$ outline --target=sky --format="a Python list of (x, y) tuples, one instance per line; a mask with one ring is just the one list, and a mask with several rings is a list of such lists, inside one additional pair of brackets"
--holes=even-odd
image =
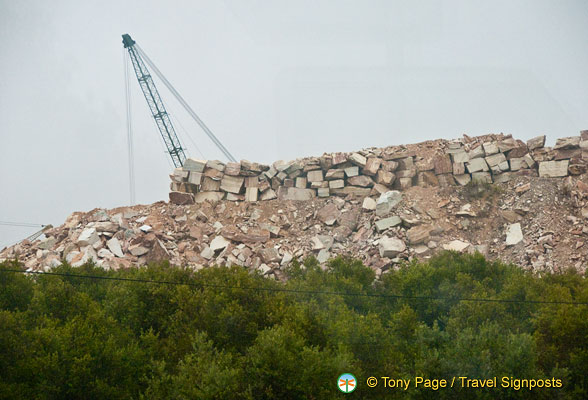
[[(546, 133), (549, 145), (558, 137), (577, 135), (588, 126), (588, 0), (430, 1), (284, 1), (280, 0), (170, 1), (16, 1), (0, 0), (0, 221), (60, 225), (71, 212), (129, 205), (130, 201), (128, 171), (123, 33), (129, 33), (235, 158), (266, 163), (335, 151), (348, 151), (435, 139), (504, 132), (524, 140)], [(145, 204), (168, 199), (171, 164), (135, 77), (131, 76), (131, 99), (137, 203)], [(227, 160), (161, 83), (154, 79), (188, 154), (196, 158)], [(33, 234), (37, 229), (0, 225), (0, 249)]]

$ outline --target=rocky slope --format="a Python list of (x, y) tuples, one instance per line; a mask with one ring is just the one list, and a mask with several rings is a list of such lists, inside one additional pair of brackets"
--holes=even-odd
[[(380, 274), (413, 257), (425, 258), (442, 249), (471, 252), (478, 251), (490, 257), (514, 262), (524, 268), (539, 272), (557, 272), (569, 267), (585, 272), (588, 259), (588, 180), (581, 151), (572, 157), (566, 167), (575, 166), (577, 174), (558, 178), (537, 176), (542, 174), (530, 168), (524, 173), (513, 173), (491, 185), (485, 178), (462, 186), (456, 181), (442, 183), (432, 178), (452, 173), (428, 174), (428, 178), (420, 173), (435, 170), (435, 160), (440, 160), (438, 148), (450, 149), (446, 140), (402, 147), (398, 151), (413, 152), (414, 165), (433, 165), (432, 170), (416, 170), (409, 183), (403, 179), (402, 187), (386, 186), (375, 181), (361, 190), (340, 191), (324, 197), (310, 196), (302, 201), (279, 198), (256, 201), (241, 201), (245, 197), (235, 197), (231, 200), (211, 198), (193, 204), (192, 192), (169, 195), (174, 202), (74, 213), (60, 226), (47, 230), (43, 239), (30, 243), (26, 241), (0, 251), (0, 260), (18, 258), (28, 269), (49, 271), (64, 259), (76, 267), (91, 259), (105, 268), (125, 268), (165, 259), (176, 265), (186, 265), (197, 269), (213, 265), (236, 264), (281, 280), (284, 267), (293, 259), (314, 255), (322, 264), (332, 256), (347, 255), (359, 258)], [(471, 151), (470, 143), (488, 143), (489, 135), (478, 138), (465, 138), (459, 142)], [(570, 153), (581, 147), (579, 142), (560, 149)], [(486, 176), (501, 175), (506, 171), (489, 169)], [(508, 152), (521, 146), (518, 140), (505, 154), (504, 159), (508, 160)], [(542, 154), (553, 154), (552, 149), (542, 148)], [(405, 179), (412, 174), (395, 171)], [(438, 166), (449, 171), (450, 164)], [(554, 156), (540, 161), (553, 161)], [(385, 154), (385, 148), (375, 152)]]

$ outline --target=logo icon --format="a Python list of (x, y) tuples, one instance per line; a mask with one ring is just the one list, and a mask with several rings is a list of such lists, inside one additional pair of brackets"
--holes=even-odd
[(354, 375), (353, 375), (349, 373), (344, 373), (338, 378), (337, 383), (339, 390), (344, 393), (350, 393), (354, 391), (357, 385), (357, 381)]

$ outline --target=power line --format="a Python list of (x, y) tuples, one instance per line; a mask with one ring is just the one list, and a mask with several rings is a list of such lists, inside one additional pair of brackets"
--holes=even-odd
[(118, 281), (141, 283), (190, 286), (200, 288), (235, 289), (258, 291), (306, 294), (329, 295), (356, 297), (365, 297), (391, 299), (404, 299), (434, 301), (438, 300), (462, 302), (463, 301), (489, 303), (510, 303), (533, 304), (581, 305), (588, 306), (588, 302), (556, 301), (536, 300), (499, 299), (477, 298), (443, 297), (435, 296), (415, 296), (384, 294), (357, 293), (305, 290), (278, 288), (249, 287), (203, 283), (180, 282), (117, 277), (73, 274), (53, 272), (29, 271), (6, 269), (0, 269), (0, 272), (5, 272), (30, 274), (92, 279)]
[(0, 221), (0, 225), (8, 226), (23, 227), (43, 227), (47, 225), (42, 224), (38, 224), (22, 222), (16, 222), (4, 221)]

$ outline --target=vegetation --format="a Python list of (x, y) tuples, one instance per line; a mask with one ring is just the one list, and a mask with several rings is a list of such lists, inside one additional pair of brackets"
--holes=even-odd
[[(413, 263), (385, 274), (374, 284), (374, 273), (356, 260), (338, 258), (330, 261), (330, 271), (323, 271), (313, 258), (291, 267), (287, 284), (269, 280), (240, 268), (209, 268), (196, 272), (163, 264), (142, 268), (108, 272), (89, 264), (76, 269), (64, 264), (51, 272), (97, 277), (87, 278), (43, 274), (34, 276), (5, 271), (22, 268), (15, 262), (0, 264), (0, 380), (0, 399), (327, 399), (344, 397), (336, 387), (337, 377), (348, 371), (359, 379), (355, 397), (364, 399), (395, 398), (536, 398), (579, 399), (588, 397), (588, 306), (582, 305), (537, 303), (532, 301), (588, 302), (588, 285), (586, 279), (574, 272), (536, 277), (514, 266), (485, 260), (481, 255), (462, 255), (446, 252), (425, 263)], [(454, 375), (481, 378), (506, 377), (534, 379), (562, 379), (563, 388), (505, 389), (475, 389), (443, 388), (434, 393), (422, 387), (403, 390), (383, 387), (382, 377), (413, 379), (418, 376), (451, 380)], [(515, 299), (525, 302), (478, 302), (471, 299)], [(375, 389), (366, 386), (366, 379), (373, 375), (381, 381)]]
[(493, 184), (488, 182), (484, 180), (477, 179), (473, 179), (464, 186), (462, 191), (463, 195), (466, 200), (471, 201), (474, 199), (479, 199), (481, 198), (491, 202), (494, 198), (502, 192), (502, 188), (498, 185)]

